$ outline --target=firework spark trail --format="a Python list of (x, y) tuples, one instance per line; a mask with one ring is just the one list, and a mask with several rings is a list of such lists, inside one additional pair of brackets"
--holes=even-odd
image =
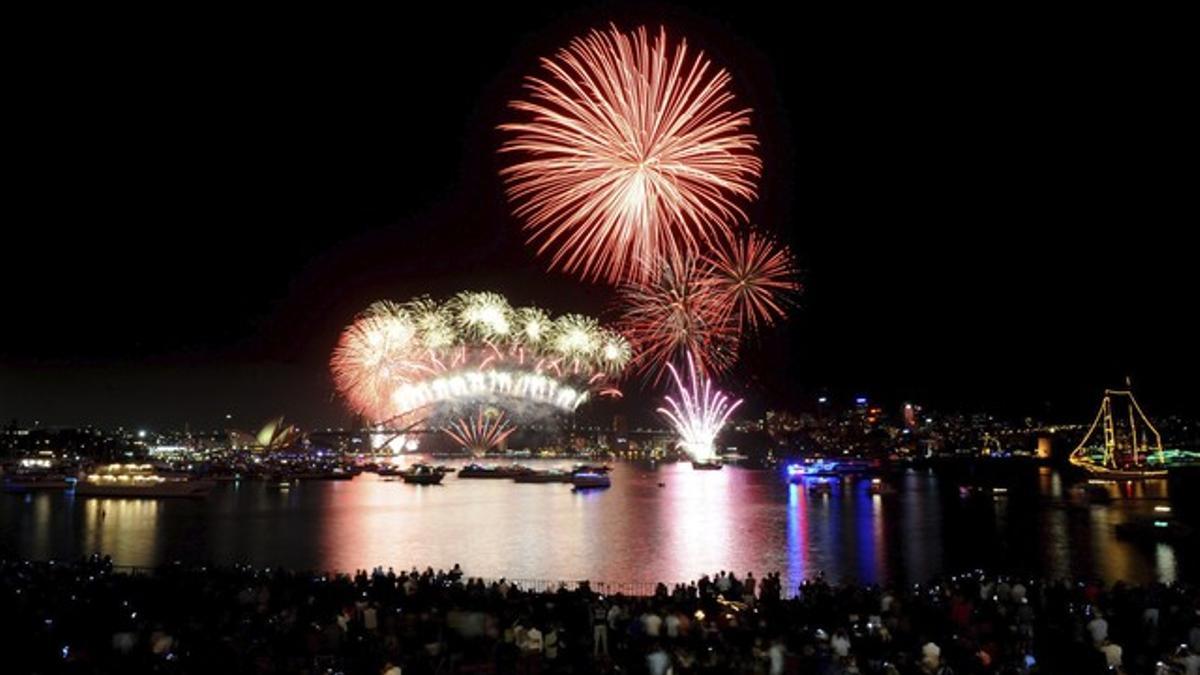
[(755, 136), (748, 132), (750, 110), (731, 108), (730, 76), (724, 69), (714, 69), (701, 51), (690, 60), (685, 40), (672, 48), (662, 28), (652, 44), (644, 27), (627, 34), (612, 27), (573, 40), (553, 58), (541, 59), (548, 76), (527, 78), (528, 98), (510, 104), (526, 119), (499, 126), (513, 135), (501, 146), (502, 153), (515, 153), (522, 158), (502, 170), (510, 200), (542, 254), (553, 249), (550, 265), (587, 278), (614, 282), (647, 280), (658, 272), (650, 263), (670, 254), (695, 253), (710, 246), (713, 238), (747, 217), (740, 204), (756, 197), (755, 181), (762, 171)]
[(628, 340), (632, 349), (634, 365), (641, 374), (656, 385), (666, 373), (666, 366), (682, 367), (688, 358), (692, 358), (701, 373), (709, 376), (727, 370), (735, 360), (740, 335), (729, 305), (708, 264), (693, 258), (676, 258), (665, 267), (657, 278), (648, 283), (627, 283), (618, 292), (618, 305), (622, 314), (617, 323), (617, 328)]
[(688, 380), (686, 384), (673, 365), (667, 365), (676, 385), (678, 394), (678, 399), (668, 396), (663, 397), (669, 408), (658, 408), (658, 412), (667, 418), (680, 438), (680, 444), (694, 461), (708, 461), (715, 458), (714, 440), (733, 412), (741, 404), (741, 400), (731, 402), (723, 392), (713, 389), (710, 379), (697, 373), (693, 360), (688, 358)]
[(786, 307), (792, 295), (800, 290), (794, 259), (788, 249), (764, 234), (752, 230), (743, 236), (729, 238), (724, 245), (716, 248), (706, 258), (714, 276), (716, 284), (737, 319), (739, 331), (747, 329), (757, 330), (760, 324), (768, 327), (786, 316)]
[(502, 411), (490, 416), (481, 408), (475, 418), (465, 417), (453, 421), (442, 430), (462, 446), (476, 456), (481, 456), (491, 449), (499, 445), (517, 429), (510, 425)]
[[(493, 293), (461, 293), (443, 304), (423, 297), (406, 303), (376, 302), (343, 331), (330, 363), (336, 387), (353, 409), (374, 421), (390, 420), (442, 401), (461, 401), (477, 397), (508, 397), (514, 406), (518, 400), (564, 408), (583, 403), (589, 390), (600, 393), (610, 390), (632, 356), (626, 338), (601, 327), (591, 318), (568, 314), (553, 321), (545, 311), (531, 307), (513, 310), (504, 297)], [(558, 381), (541, 375), (543, 370), (556, 372)], [(560, 361), (569, 365), (569, 369), (558, 366)]]

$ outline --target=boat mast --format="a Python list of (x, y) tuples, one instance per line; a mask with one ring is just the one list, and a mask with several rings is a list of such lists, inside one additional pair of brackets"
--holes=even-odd
[(1110, 392), (1106, 390), (1105, 395), (1102, 401), (1102, 409), (1105, 439), (1105, 451), (1102, 464), (1116, 468), (1115, 453), (1115, 437)]

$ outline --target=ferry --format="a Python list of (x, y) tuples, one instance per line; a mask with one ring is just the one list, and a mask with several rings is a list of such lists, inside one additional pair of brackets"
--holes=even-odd
[(81, 496), (145, 498), (180, 497), (205, 497), (215, 485), (215, 481), (194, 479), (190, 475), (159, 471), (152, 464), (111, 464), (98, 467), (80, 478), (75, 485), (75, 494)]
[(868, 473), (879, 470), (882, 464), (879, 460), (872, 460), (856, 458), (847, 458), (843, 459), (814, 459), (788, 465), (787, 469), (789, 480), (796, 482), (807, 476), (816, 476), (833, 477), (854, 474)]

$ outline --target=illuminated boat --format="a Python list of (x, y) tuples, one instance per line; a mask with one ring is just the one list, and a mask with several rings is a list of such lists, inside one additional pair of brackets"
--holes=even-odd
[(436, 468), (425, 464), (416, 464), (406, 471), (399, 473), (405, 483), (423, 485), (433, 485), (440, 484), (444, 477), (444, 473)]
[(875, 472), (881, 468), (881, 462), (877, 460), (871, 460), (856, 458), (843, 458), (839, 459), (811, 459), (800, 462), (789, 464), (787, 468), (788, 476), (793, 482), (806, 476), (815, 476), (830, 477)]
[(574, 474), (571, 481), (575, 490), (593, 489), (600, 488), (607, 488), (611, 486), (611, 479), (607, 474), (583, 472)]
[(74, 481), (73, 477), (69, 478), (63, 472), (57, 460), (52, 457), (41, 456), (23, 458), (7, 473), (0, 467), (0, 472), (3, 476), (3, 492), (18, 493), (48, 490), (61, 490), (69, 487), (69, 481)]
[(693, 470), (719, 470), (723, 468), (722, 462), (718, 460), (710, 460), (706, 461), (693, 461), (691, 462)]
[[(1130, 480), (1167, 477), (1168, 472), (1160, 434), (1143, 412), (1130, 390), (1110, 390), (1106, 389), (1098, 412), (1088, 430), (1069, 458), (1071, 464), (1096, 477), (1115, 480)], [(1102, 439), (1098, 437), (1097, 430), (1102, 430)]]
[(190, 475), (159, 471), (151, 464), (112, 464), (98, 467), (78, 480), (75, 487), (75, 494), (79, 496), (125, 497), (132, 498), (198, 497), (205, 497), (215, 485), (215, 481), (194, 479)]

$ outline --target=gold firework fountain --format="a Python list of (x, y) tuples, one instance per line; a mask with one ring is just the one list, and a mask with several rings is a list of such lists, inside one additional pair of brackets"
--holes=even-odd
[(1166, 462), (1160, 434), (1145, 414), (1130, 389), (1118, 390), (1105, 390), (1100, 407), (1090, 427), (1069, 458), (1071, 463), (1098, 477), (1118, 479), (1161, 478), (1167, 475)]

